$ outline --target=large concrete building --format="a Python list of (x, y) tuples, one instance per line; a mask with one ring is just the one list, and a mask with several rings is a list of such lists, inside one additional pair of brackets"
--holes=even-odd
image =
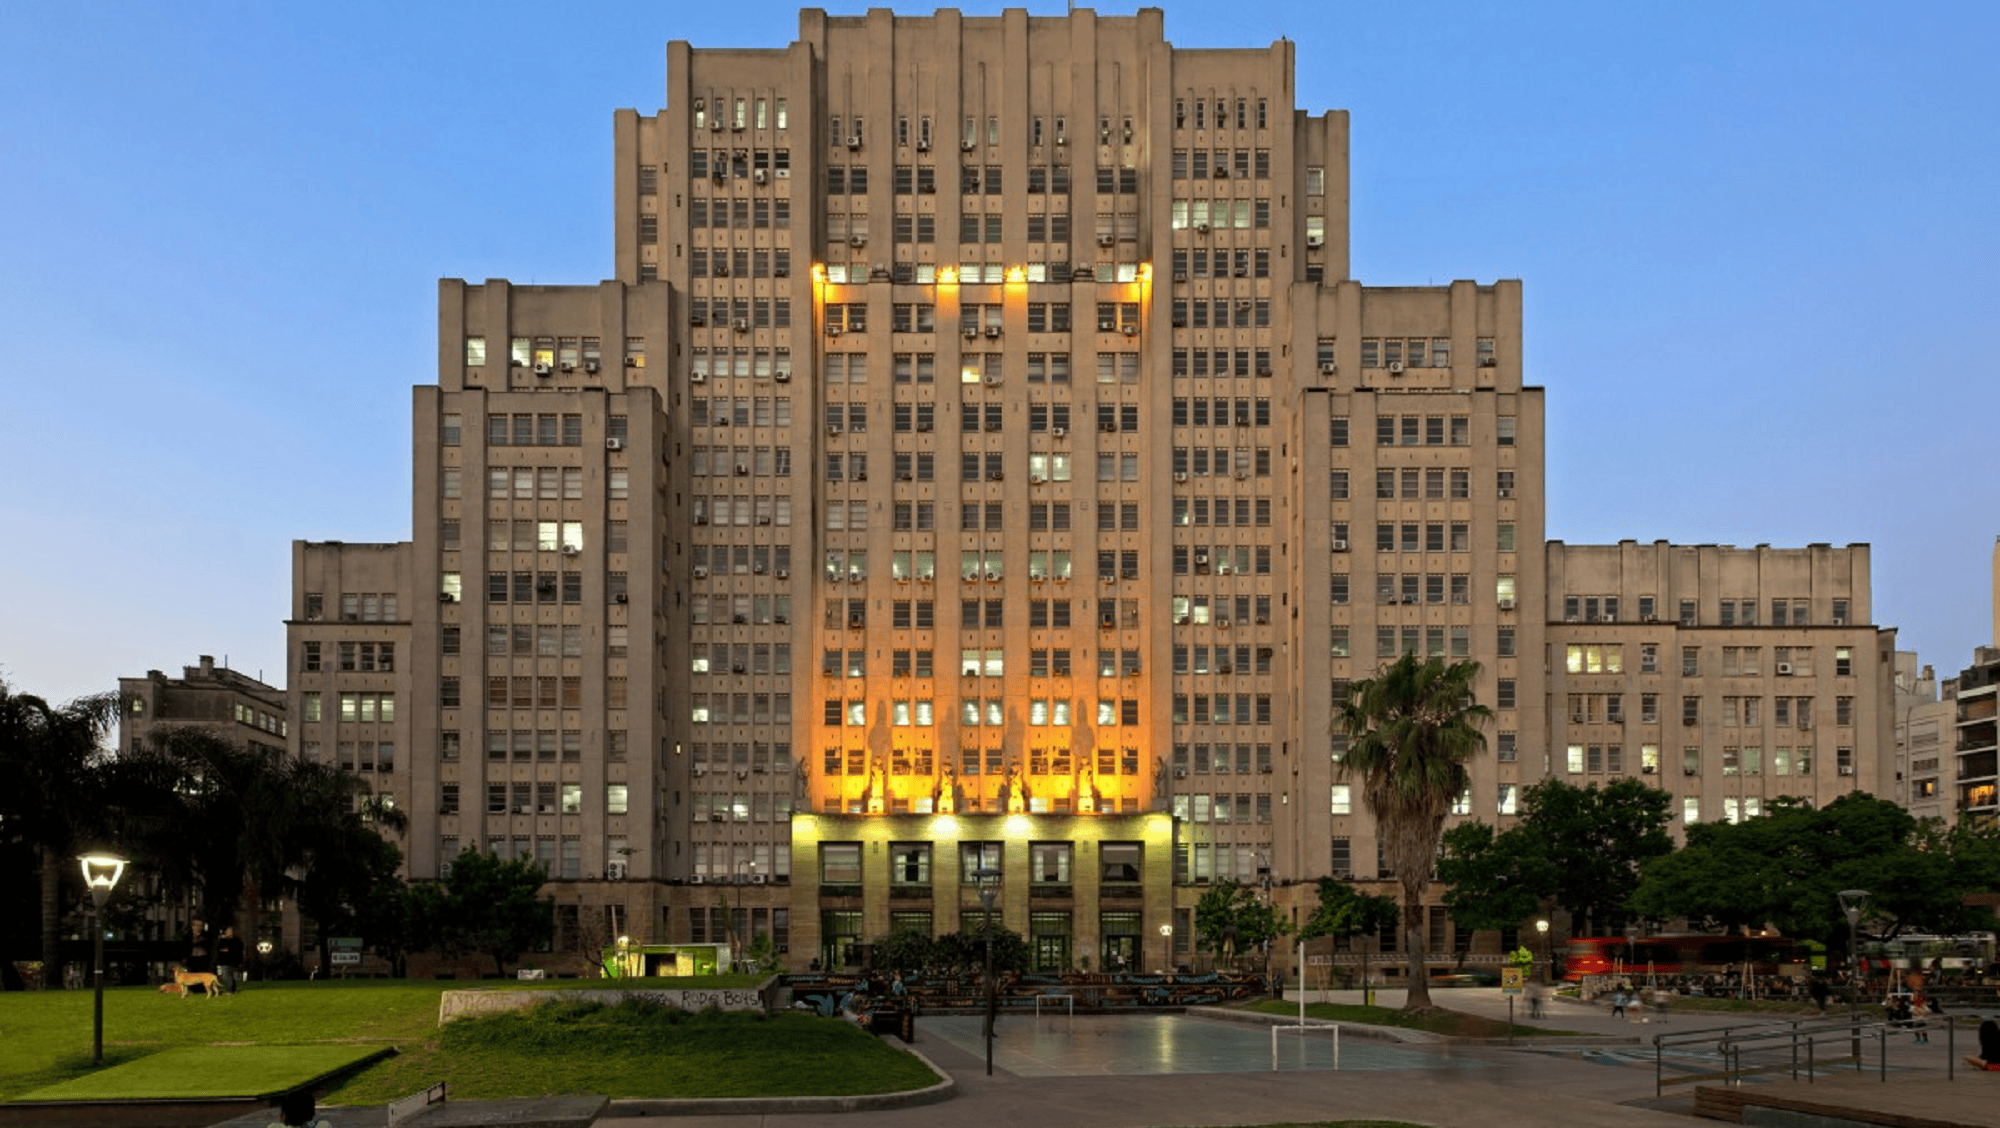
[[(561, 903), (644, 939), (776, 938), (797, 966), (898, 928), (951, 932), (993, 882), (997, 910), (1049, 966), (1158, 966), (1185, 961), (1201, 888), (1224, 877), (1254, 882), (1302, 912), (1320, 875), (1383, 876), (1375, 833), (1330, 727), (1340, 688), (1404, 651), (1476, 660), (1496, 722), (1459, 815), (1504, 820), (1528, 783), (1640, 776), (1671, 792), (1686, 819), (1744, 818), (1784, 793), (1824, 800), (1874, 779), (1888, 738), (1891, 634), (1871, 627), (1867, 547), (1569, 546), (1545, 542), (1543, 389), (1525, 382), (1519, 282), (1375, 288), (1348, 277), (1348, 118), (1295, 106), (1293, 43), (1221, 51), (1172, 48), (1157, 8), (1126, 16), (803, 15), (795, 43), (761, 51), (669, 45), (666, 110), (615, 115), (616, 277), (590, 287), (442, 283), (436, 383), (415, 389), (414, 530), (408, 545), (300, 545), (292, 653), (300, 748), (382, 775), (413, 817), (405, 845), (412, 877), (436, 878), (468, 848), (544, 860)], [(394, 591), (399, 615), (334, 619), (326, 609)]]

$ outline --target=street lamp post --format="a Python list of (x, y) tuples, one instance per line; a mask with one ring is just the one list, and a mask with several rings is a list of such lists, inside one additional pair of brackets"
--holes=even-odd
[(1173, 969), (1173, 958), (1172, 939), (1174, 928), (1171, 923), (1164, 923), (1159, 926), (1159, 933), (1162, 939), (1163, 960), (1161, 966), (1164, 975)]
[(1858, 1023), (1858, 996), (1860, 972), (1858, 945), (1858, 926), (1869, 891), (1858, 889), (1841, 890), (1836, 897), (1850, 927), (1850, 1025), (1853, 1030), (1853, 1050), (1858, 1063), (1860, 1054)]
[(1549, 921), (1545, 919), (1537, 919), (1535, 926), (1539, 938), (1545, 950), (1544, 955), (1546, 964), (1543, 976), (1545, 984), (1552, 984), (1554, 976), (1554, 963), (1552, 950), (1549, 937)]
[(993, 957), (992, 912), (998, 889), (995, 882), (1003, 873), (998, 869), (982, 867), (974, 870), (971, 875), (978, 884), (979, 896), (984, 912), (984, 974), (986, 1001), (983, 1025), (983, 1036), (985, 1044), (986, 1074), (991, 1077), (993, 1070), (993, 1048), (996, 1002)]
[(93, 932), (94, 996), (93, 1065), (102, 1065), (103, 1023), (103, 945), (104, 933), (103, 908), (122, 875), (127, 861), (114, 855), (100, 853), (83, 856), (79, 859), (84, 879), (93, 903), (92, 928)]

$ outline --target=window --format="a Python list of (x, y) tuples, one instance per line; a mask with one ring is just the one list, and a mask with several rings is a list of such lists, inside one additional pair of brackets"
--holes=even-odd
[(929, 888), (931, 881), (931, 869), (932, 847), (929, 842), (899, 842), (890, 845), (890, 877), (892, 886)]
[(620, 815), (628, 813), (628, 785), (621, 783), (606, 784), (606, 813)]
[(861, 858), (862, 846), (857, 842), (830, 842), (820, 844), (820, 880), (823, 885), (859, 885), (862, 880)]

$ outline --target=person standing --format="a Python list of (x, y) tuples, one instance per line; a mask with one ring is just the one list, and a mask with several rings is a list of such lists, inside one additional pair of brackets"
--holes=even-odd
[(232, 926), (224, 928), (215, 946), (216, 974), (223, 990), (232, 995), (237, 993), (244, 956), (243, 941), (235, 935), (235, 930)]
[(190, 921), (190, 939), (184, 965), (189, 972), (211, 972), (213, 968), (212, 936), (204, 921), (197, 919)]
[(1808, 994), (1817, 1007), (1820, 1014), (1825, 1015), (1830, 992), (1830, 988), (1824, 978), (1814, 975), (1808, 985)]

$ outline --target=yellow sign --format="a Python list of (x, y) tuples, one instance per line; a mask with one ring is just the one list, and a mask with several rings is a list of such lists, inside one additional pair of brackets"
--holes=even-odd
[(1522, 993), (1525, 979), (1525, 970), (1519, 967), (1502, 967), (1501, 972), (1501, 987), (1503, 995), (1518, 995)]

